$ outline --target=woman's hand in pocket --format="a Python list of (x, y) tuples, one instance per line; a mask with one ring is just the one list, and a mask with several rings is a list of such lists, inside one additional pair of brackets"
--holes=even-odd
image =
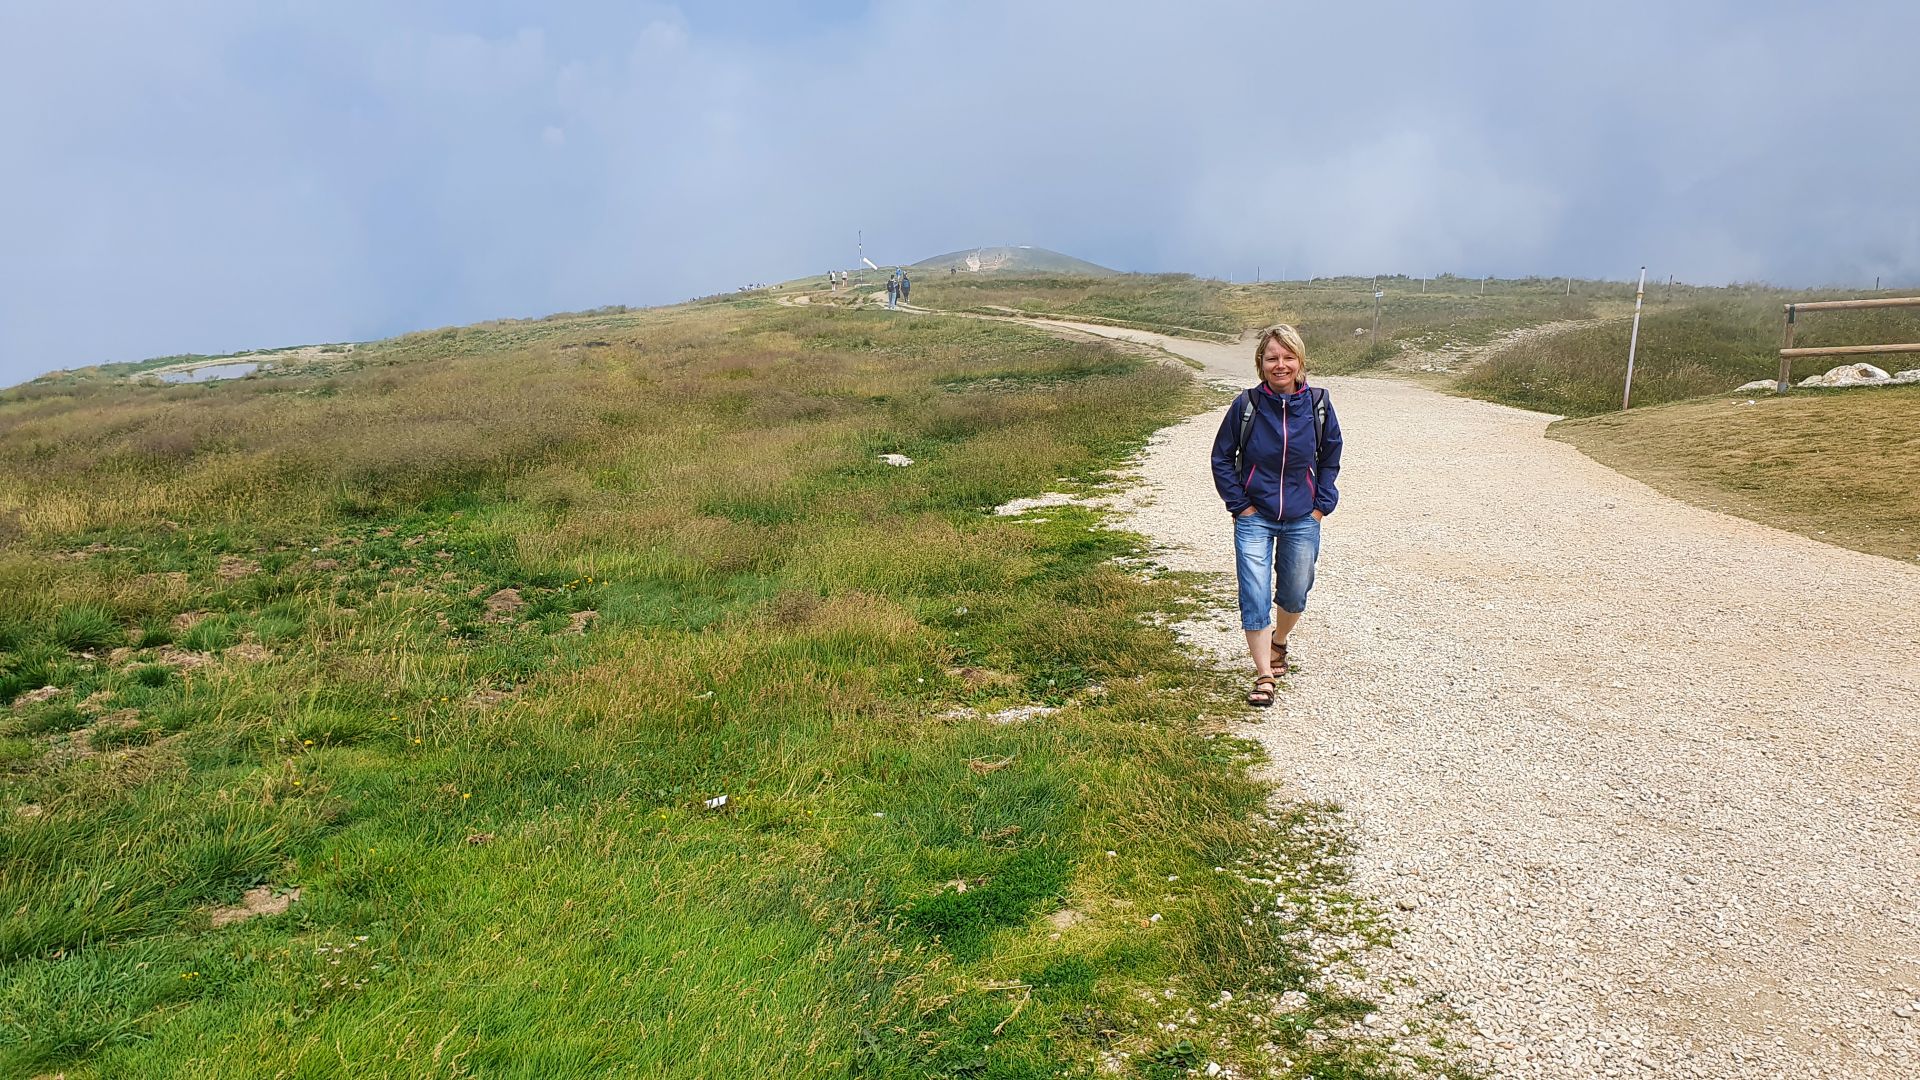
[(1254, 515), (1257, 512), (1251, 504), (1245, 508), (1236, 516), (1241, 517), (1246, 517)]
[(1312, 518), (1317, 522), (1322, 521), (1326, 515), (1322, 512), (1316, 509), (1312, 511)]

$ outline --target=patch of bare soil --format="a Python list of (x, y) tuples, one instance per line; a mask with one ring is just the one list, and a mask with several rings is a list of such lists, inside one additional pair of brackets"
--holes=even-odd
[(252, 918), (282, 914), (300, 898), (301, 889), (297, 887), (278, 893), (270, 886), (260, 886), (246, 891), (240, 903), (232, 906), (215, 908), (209, 913), (212, 927), (217, 929)]
[(230, 582), (259, 573), (261, 569), (258, 563), (252, 560), (236, 556), (228, 555), (221, 558), (216, 573), (220, 580)]
[(157, 663), (176, 666), (184, 670), (196, 670), (214, 663), (214, 658), (210, 653), (189, 651), (173, 646), (164, 646), (156, 651), (155, 658)]
[(487, 610), (486, 620), (494, 622), (509, 621), (527, 605), (518, 589), (509, 587), (500, 589), (488, 597), (484, 602)]

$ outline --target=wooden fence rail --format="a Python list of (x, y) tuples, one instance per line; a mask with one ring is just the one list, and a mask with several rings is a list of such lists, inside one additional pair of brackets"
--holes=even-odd
[(1779, 350), (1780, 360), (1776, 391), (1784, 394), (1791, 385), (1791, 359), (1802, 356), (1831, 355), (1860, 355), (1920, 352), (1920, 343), (1797, 348), (1793, 345), (1797, 313), (1802, 311), (1847, 310), (1920, 306), (1920, 297), (1841, 300), (1784, 304), (1784, 347)]

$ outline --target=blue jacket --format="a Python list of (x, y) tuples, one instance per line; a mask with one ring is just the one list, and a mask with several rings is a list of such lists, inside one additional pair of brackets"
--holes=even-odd
[[(1326, 407), (1325, 428), (1320, 437), (1321, 454), (1316, 454), (1313, 398), (1326, 392), (1308, 389), (1304, 384), (1293, 394), (1276, 395), (1264, 383), (1236, 398), (1224, 417), (1212, 448), (1212, 468), (1217, 490), (1230, 514), (1237, 515), (1251, 503), (1260, 515), (1282, 521), (1303, 516), (1316, 509), (1330, 515), (1339, 502), (1336, 484), (1342, 453), (1342, 433), (1329, 398)], [(1255, 414), (1238, 475), (1234, 467), (1235, 448), (1241, 425), (1242, 412), (1248, 401), (1254, 402)]]

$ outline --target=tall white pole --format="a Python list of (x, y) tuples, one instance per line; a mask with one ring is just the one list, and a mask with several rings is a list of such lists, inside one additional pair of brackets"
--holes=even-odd
[(1646, 269), (1643, 265), (1640, 272), (1639, 283), (1636, 294), (1636, 303), (1631, 335), (1622, 410), (1626, 411), (1629, 407), (1642, 304), (1644, 297), (1644, 288)]

